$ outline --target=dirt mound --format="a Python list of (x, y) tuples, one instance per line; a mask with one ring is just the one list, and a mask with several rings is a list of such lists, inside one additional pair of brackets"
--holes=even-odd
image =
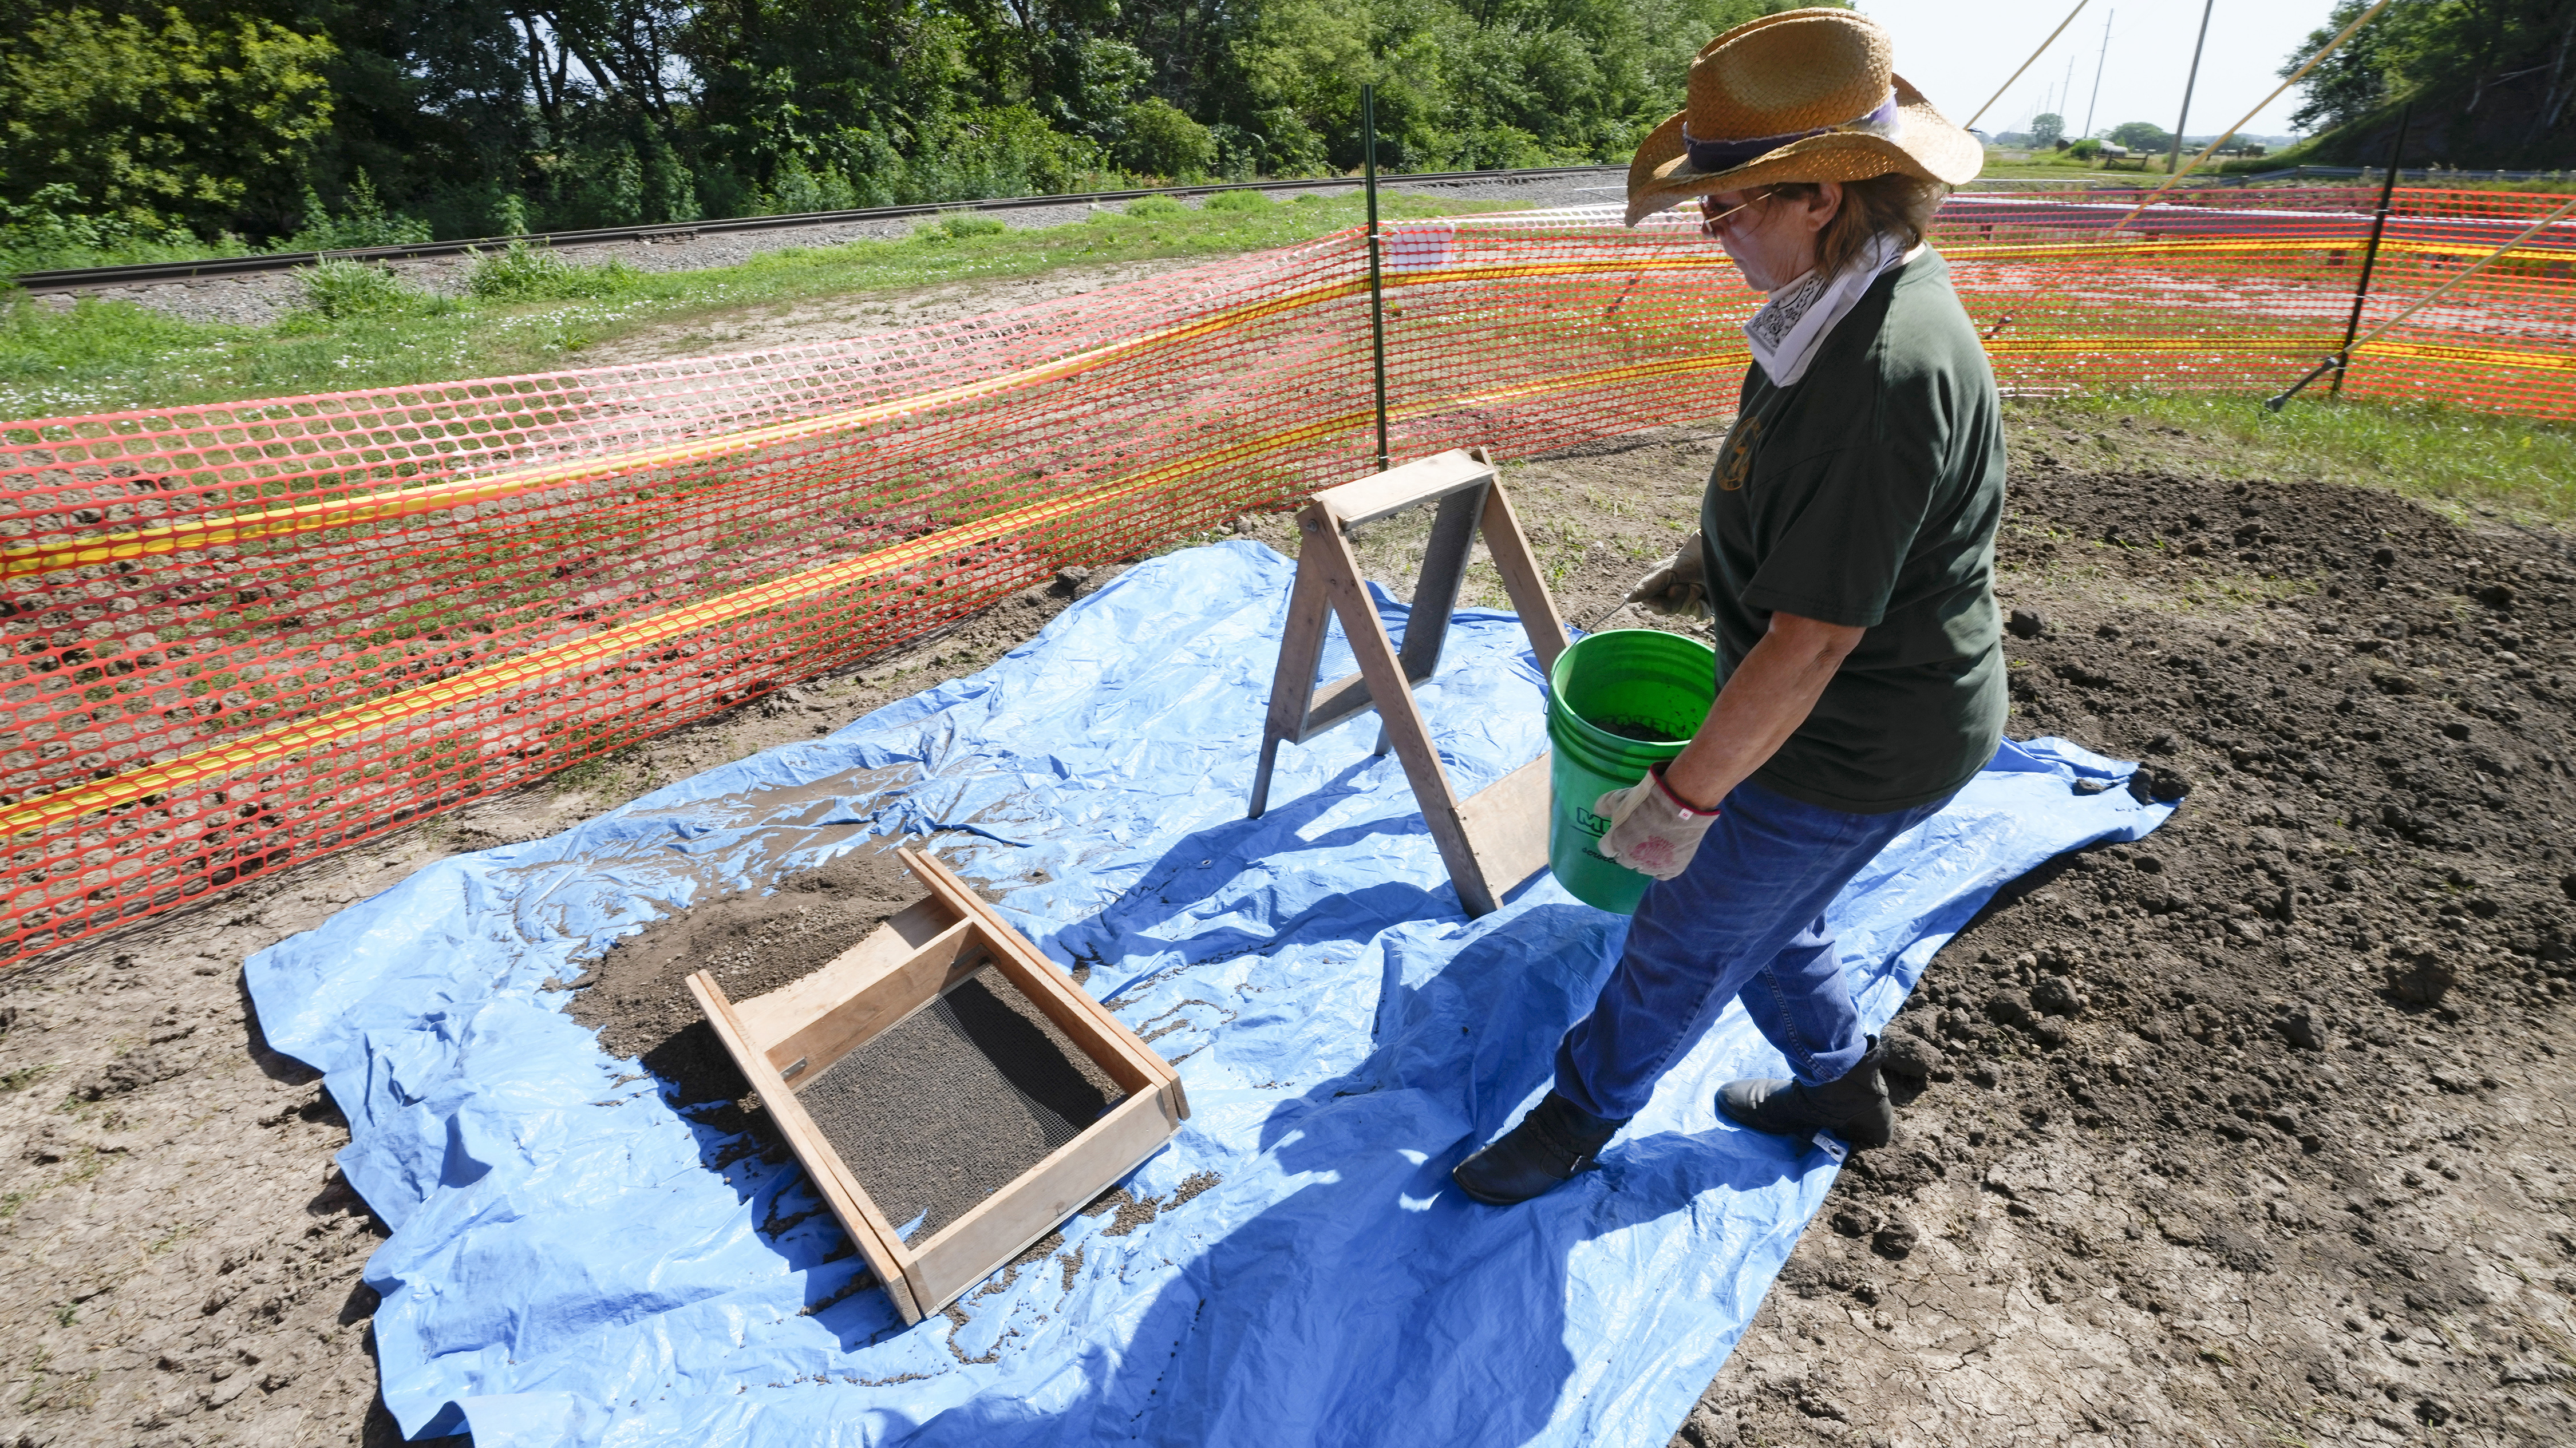
[(2158, 794), (2188, 794), (2180, 813), (2148, 840), (2064, 859), (2016, 884), (1936, 959), (1888, 1037), (1903, 1111), (1893, 1148), (1856, 1157), (1680, 1443), (2564, 1442), (2576, 1427), (2576, 1268), (2567, 1144), (2571, 907), (2570, 548), (2560, 535), (2468, 530), (2388, 495), (2152, 471), (2105, 476), (2054, 466), (2041, 446), (2019, 465), (2002, 553), (2016, 735), (2055, 733), (2148, 764)]
[(749, 1086), (710, 1029), (684, 981), (699, 970), (712, 971), (730, 999), (741, 1000), (767, 993), (819, 969), (925, 893), (891, 850), (902, 841), (869, 841), (813, 870), (788, 875), (768, 895), (751, 890), (703, 902), (618, 940), (565, 988), (576, 992), (566, 1011), (573, 1019), (598, 1030), (601, 1047), (612, 1056), (639, 1058), (647, 1069), (675, 1087), (679, 1104), (744, 1097)]

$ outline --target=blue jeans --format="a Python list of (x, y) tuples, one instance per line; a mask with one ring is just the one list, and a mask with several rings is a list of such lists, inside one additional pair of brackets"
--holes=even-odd
[(1624, 1120), (1643, 1109), (1661, 1075), (1699, 1040), (1730, 1000), (1740, 997), (1757, 1028), (1786, 1058), (1798, 1079), (1815, 1085), (1838, 1078), (1859, 1063), (1867, 1048), (1824, 913), (1831, 900), (1888, 842), (1944, 807), (1943, 801), (1883, 814), (1853, 814), (1805, 804), (1749, 781), (1734, 789), (1683, 876), (1651, 884), (1631, 925), (1620, 962), (1605, 983), (1590, 1014), (1567, 1033), (1556, 1056), (1555, 1089), (1592, 1116)]

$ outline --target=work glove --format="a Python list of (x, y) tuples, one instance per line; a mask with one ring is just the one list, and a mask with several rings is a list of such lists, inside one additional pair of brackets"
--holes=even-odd
[(1711, 615), (1704, 573), (1704, 559), (1701, 534), (1695, 529), (1687, 535), (1674, 553), (1639, 580), (1625, 600), (1659, 614), (1703, 618)]
[(1595, 803), (1593, 812), (1609, 821), (1599, 852), (1608, 859), (1662, 881), (1682, 875), (1711, 825), (1719, 817), (1716, 810), (1701, 811), (1677, 798), (1663, 780), (1665, 766), (1657, 763), (1637, 785), (1604, 793)]

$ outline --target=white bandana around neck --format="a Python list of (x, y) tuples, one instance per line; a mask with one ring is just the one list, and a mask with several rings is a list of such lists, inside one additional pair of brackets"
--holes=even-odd
[(1756, 360), (1774, 385), (1783, 389), (1798, 382), (1828, 335), (1878, 276), (1902, 262), (1911, 254), (1894, 236), (1880, 232), (1861, 257), (1828, 280), (1813, 270), (1771, 292), (1765, 304), (1743, 325)]

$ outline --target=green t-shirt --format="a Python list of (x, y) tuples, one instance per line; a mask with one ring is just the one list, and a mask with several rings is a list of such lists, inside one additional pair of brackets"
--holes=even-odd
[(1778, 389), (1757, 364), (1747, 373), (1738, 420), (1721, 451), (1700, 510), (1722, 681), (1764, 634), (1775, 610), (1866, 631), (1801, 726), (1753, 779), (1806, 803), (1854, 813), (1883, 813), (1937, 800), (1966, 783), (1993, 755), (2009, 705), (1993, 580), (1994, 541), (2005, 490), (2005, 450), (1996, 385), (1976, 331), (1951, 287), (1946, 262), (1929, 248), (1878, 279), (1829, 334), (1798, 384)]

